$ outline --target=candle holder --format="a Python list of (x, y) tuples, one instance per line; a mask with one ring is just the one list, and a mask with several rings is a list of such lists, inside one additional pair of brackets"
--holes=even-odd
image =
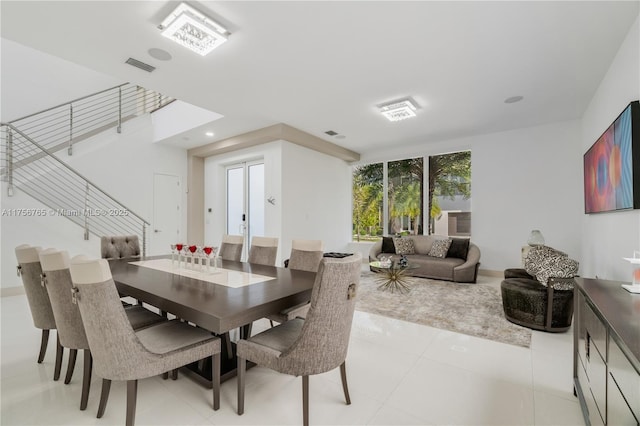
[(212, 253), (215, 256), (217, 249), (218, 248), (208, 246), (204, 246), (206, 247), (203, 247), (203, 251), (206, 258), (206, 272), (209, 273), (210, 271), (210, 262)]
[(198, 270), (202, 272), (204, 269), (204, 257), (203, 246), (199, 245), (197, 247), (196, 253), (198, 260)]
[(180, 243), (176, 243), (176, 248), (178, 256), (178, 268), (179, 270), (182, 266), (181, 264), (182, 262), (182, 256), (181, 254), (184, 248), (184, 244)]
[(191, 269), (194, 270), (195, 270), (195, 253), (197, 250), (197, 246), (195, 245), (190, 245), (188, 248), (189, 253), (190, 251), (191, 263)]
[(175, 266), (175, 259), (177, 244), (172, 244), (170, 245), (171, 251), (171, 265), (173, 269)]

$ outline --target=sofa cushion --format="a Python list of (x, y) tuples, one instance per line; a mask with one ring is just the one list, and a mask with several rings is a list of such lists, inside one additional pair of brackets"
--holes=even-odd
[(525, 269), (528, 274), (534, 276), (542, 284), (546, 286), (550, 277), (563, 278), (574, 278), (577, 274), (579, 264), (576, 260), (570, 259), (566, 253), (559, 251), (547, 246), (533, 246), (525, 259)]
[(440, 258), (445, 258), (451, 244), (451, 239), (443, 239), (434, 241), (430, 250), (429, 251), (428, 256)]
[(451, 244), (448, 250), (446, 257), (452, 257), (461, 259), (466, 260), (468, 252), (470, 240), (467, 238), (451, 238)]
[(405, 237), (414, 240), (414, 245), (415, 253), (425, 255), (428, 253), (435, 238), (430, 235), (413, 235)]
[(415, 254), (414, 241), (409, 238), (394, 238), (393, 240), (395, 247), (395, 251), (397, 254), (404, 255)]
[(409, 264), (418, 267), (408, 271), (413, 276), (423, 277), (435, 279), (453, 280), (454, 269), (465, 262), (463, 260), (455, 258), (439, 258), (422, 255), (408, 255), (407, 257)]
[(383, 237), (382, 240), (382, 253), (396, 253), (396, 249), (392, 237)]

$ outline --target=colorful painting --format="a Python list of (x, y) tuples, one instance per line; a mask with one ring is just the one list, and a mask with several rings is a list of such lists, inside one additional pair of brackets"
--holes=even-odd
[(624, 111), (594, 144), (584, 156), (584, 178), (585, 200), (585, 213), (592, 213), (634, 208), (633, 162), (632, 151), (633, 147), (632, 128), (632, 108), (636, 102), (629, 105)]

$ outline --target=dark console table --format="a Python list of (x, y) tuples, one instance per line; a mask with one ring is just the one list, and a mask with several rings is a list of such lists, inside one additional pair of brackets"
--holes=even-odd
[(578, 395), (586, 425), (640, 425), (640, 294), (632, 294), (621, 288), (621, 282), (593, 279), (576, 278), (574, 301), (574, 340), (573, 363), (574, 393)]

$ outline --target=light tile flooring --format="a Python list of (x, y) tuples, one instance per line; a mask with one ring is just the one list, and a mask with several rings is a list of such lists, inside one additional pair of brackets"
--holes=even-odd
[[(430, 425), (453, 424), (476, 425), (584, 425), (572, 384), (571, 332), (558, 334), (533, 332), (531, 348), (527, 349), (356, 311), (346, 368), (353, 405), (345, 406), (338, 370), (310, 378), (310, 424), (323, 425)], [(113, 383), (107, 411), (102, 419), (95, 418), (100, 392), (100, 379), (94, 375), (88, 409), (82, 412), (78, 410), (81, 388), (82, 360), (79, 354), (74, 376), (69, 386), (62, 383), (66, 369), (65, 356), (61, 381), (53, 382), (54, 338), (53, 332), (44, 364), (37, 365), (36, 361), (41, 332), (33, 327), (25, 295), (1, 298), (1, 425), (124, 425), (126, 387), (121, 383)], [(181, 373), (177, 381), (150, 378), (139, 382), (136, 424), (141, 425), (276, 425), (301, 424), (301, 379), (257, 367), (248, 371), (244, 416), (236, 415), (236, 379), (222, 383), (221, 409), (215, 413), (211, 407), (211, 393)], [(266, 321), (255, 324), (254, 331), (269, 326)], [(496, 283), (497, 279), (481, 277), (482, 281)]]

